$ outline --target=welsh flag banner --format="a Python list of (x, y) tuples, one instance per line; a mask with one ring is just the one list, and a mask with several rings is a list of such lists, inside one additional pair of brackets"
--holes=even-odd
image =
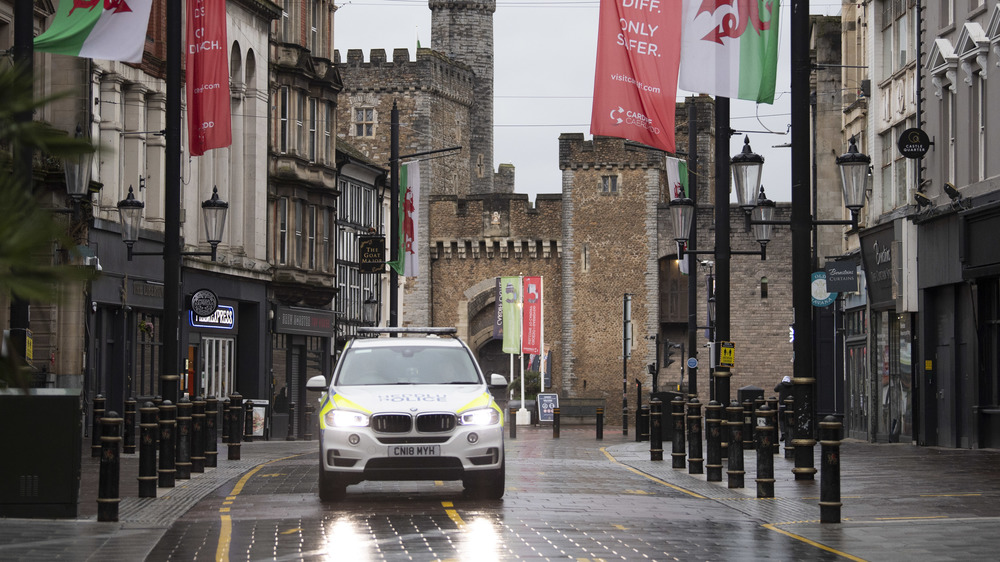
[(590, 133), (628, 139), (670, 152), (675, 150), (675, 103), (680, 55), (681, 2), (676, 0), (601, 0), (600, 8), (593, 106)]
[(498, 295), (501, 302), (503, 321), (503, 335), (502, 352), (512, 354), (519, 354), (521, 347), (521, 320), (519, 316), (521, 300), (521, 277), (501, 277), (502, 294)]
[(688, 170), (686, 161), (671, 157), (667, 157), (667, 180), (670, 187), (670, 198), (673, 199), (689, 197), (688, 184)]
[(186, 79), (187, 115), (189, 146), (191, 156), (199, 156), (211, 149), (227, 147), (232, 144), (231, 117), (231, 98), (228, 63), (229, 59), (226, 26), (226, 0), (187, 0), (186, 61), (187, 66)]
[(34, 49), (39, 51), (88, 58), (138, 63), (142, 60), (152, 0), (70, 0), (61, 0), (49, 29), (34, 39)]
[(679, 88), (689, 91), (772, 104), (774, 100), (779, 38), (779, 0), (683, 0), (683, 18)]
[(543, 347), (543, 309), (542, 286), (542, 276), (525, 276), (523, 280), (523, 290), (522, 343), (521, 348), (523, 354), (540, 354)]
[(399, 172), (400, 191), (399, 206), (399, 254), (396, 260), (389, 262), (390, 266), (399, 274), (408, 277), (414, 277), (419, 276), (419, 245), (417, 241), (418, 225), (418, 209), (420, 197), (420, 184), (419, 161), (400, 165)]

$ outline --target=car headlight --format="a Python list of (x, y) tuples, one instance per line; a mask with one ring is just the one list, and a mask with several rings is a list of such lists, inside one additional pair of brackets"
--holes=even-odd
[(328, 427), (364, 427), (369, 425), (369, 416), (363, 413), (346, 410), (335, 409), (328, 411), (325, 415), (325, 422)]
[(500, 423), (500, 414), (496, 409), (490, 408), (484, 408), (465, 412), (460, 415), (459, 422), (462, 425), (472, 425), (476, 426), (495, 425)]

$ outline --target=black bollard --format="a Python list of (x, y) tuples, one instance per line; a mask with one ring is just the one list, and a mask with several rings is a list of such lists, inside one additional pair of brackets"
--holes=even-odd
[(682, 398), (678, 397), (671, 401), (671, 412), (673, 428), (672, 453), (672, 468), (678, 468), (682, 469), (686, 467), (685, 436), (685, 403)]
[(769, 409), (773, 412), (772, 421), (772, 433), (771, 438), (772, 448), (772, 452), (775, 456), (781, 453), (779, 436), (780, 416), (777, 397), (771, 397), (767, 399), (766, 403)]
[(696, 397), (692, 397), (687, 405), (688, 438), (689, 448), (689, 453), (688, 464), (689, 474), (702, 474), (704, 471), (704, 460), (702, 457), (702, 439), (701, 406), (700, 402)]
[(288, 406), (288, 430), (286, 438), (287, 441), (295, 441), (296, 439), (294, 428), (295, 424), (295, 411), (296, 407), (294, 402), (290, 402)]
[(787, 459), (794, 459), (794, 455), (793, 432), (795, 415), (794, 408), (794, 399), (790, 397), (785, 400), (785, 413), (784, 411), (785, 421), (784, 458)]
[(821, 523), (839, 523), (841, 519), (840, 470), (840, 443), (842, 424), (833, 416), (827, 416), (819, 425), (819, 429), (821, 449), (821, 486), (820, 497)]
[(100, 421), (105, 413), (106, 399), (103, 394), (97, 394), (94, 398), (93, 402), (92, 423), (92, 447), (91, 445), (92, 458), (96, 458), (100, 457), (102, 449), (101, 440), (100, 441), (102, 429)]
[(241, 414), (243, 413), (242, 404), (242, 396), (238, 393), (233, 393), (229, 399), (229, 411), (230, 423), (229, 432), (230, 440), (227, 444), (228, 448), (228, 460), (241, 460), (241, 433), (242, 423)]
[(729, 438), (728, 451), (728, 464), (727, 475), (729, 488), (744, 488), (744, 480), (743, 425), (744, 409), (735, 399), (726, 410), (728, 419)]
[[(159, 420), (159, 409), (163, 402), (162, 396), (156, 395), (153, 399), (153, 403), (155, 408), (157, 408), (157, 420)], [(156, 435), (156, 441), (157, 449), (159, 446), (159, 431), (157, 428)]]
[(218, 432), (217, 434), (219, 400), (213, 396), (209, 396), (205, 402), (205, 434), (204, 438), (205, 464), (206, 468), (213, 468), (217, 467), (218, 456), (217, 447)]
[(509, 407), (508, 422), (510, 426), (509, 430), (511, 439), (516, 439), (516, 413), (517, 409), (513, 407)]
[(596, 440), (603, 440), (604, 416), (604, 408), (599, 406), (596, 410)]
[(159, 408), (159, 454), (158, 487), (174, 487), (176, 476), (175, 458), (176, 452), (176, 440), (175, 436), (176, 424), (176, 407), (168, 400), (164, 400)]
[(158, 429), (158, 409), (153, 403), (146, 401), (139, 410), (140, 416), (139, 472), (138, 481), (138, 496), (142, 498), (155, 498), (157, 494), (156, 446)]
[(637, 428), (637, 441), (641, 442), (648, 441), (650, 437), (649, 433), (650, 413), (650, 409), (648, 405), (641, 405), (639, 412), (639, 418)]
[(553, 409), (553, 438), (560, 438), (560, 408), (557, 407)]
[(721, 482), (722, 478), (722, 465), (721, 442), (722, 425), (721, 422), (722, 406), (715, 400), (709, 402), (705, 409), (706, 457), (706, 479), (710, 482)]
[(206, 461), (205, 453), (206, 445), (206, 434), (205, 430), (206, 418), (206, 401), (198, 395), (192, 403), (191, 426), (191, 473), (204, 473)]
[(191, 415), (192, 409), (192, 405), (188, 397), (184, 396), (178, 401), (177, 408), (177, 447), (175, 465), (177, 479), (186, 480), (190, 479), (191, 475), (191, 426), (192, 420)]
[(754, 450), (753, 436), (754, 412), (754, 403), (750, 398), (743, 401), (742, 405), (744, 413), (743, 418), (743, 425), (744, 431), (742, 432), (743, 438), (742, 446), (744, 451)]
[(136, 451), (135, 436), (136, 411), (137, 403), (135, 397), (130, 397), (125, 401), (123, 435), (123, 454), (134, 454)]
[(663, 461), (662, 436), (662, 403), (660, 399), (653, 397), (650, 403), (649, 412), (649, 419), (650, 461)]
[(310, 405), (306, 405), (304, 411), (304, 426), (303, 436), (304, 440), (311, 441), (312, 437), (312, 417), (314, 413), (314, 406)]
[(115, 411), (109, 411), (101, 419), (101, 448), (98, 499), (98, 521), (107, 522), (115, 522), (119, 520), (119, 490), (121, 430), (123, 420)]
[(231, 435), (230, 431), (231, 427), (231, 419), (230, 402), (228, 398), (221, 401), (219, 406), (222, 413), (222, 441), (225, 445), (231, 442)]
[(244, 417), (243, 440), (248, 443), (253, 442), (253, 401), (249, 399), (245, 402), (244, 413)]
[(756, 478), (758, 498), (773, 498), (775, 482), (774, 476), (773, 437), (775, 411), (763, 403), (755, 414), (756, 421), (754, 429), (754, 437), (757, 453), (757, 473)]

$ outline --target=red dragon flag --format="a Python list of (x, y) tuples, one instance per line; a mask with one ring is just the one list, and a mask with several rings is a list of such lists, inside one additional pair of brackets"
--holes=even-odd
[(684, 0), (680, 74), (679, 83), (681, 89), (720, 96), (772, 104), (774, 99), (779, 38), (779, 0)]
[(190, 155), (195, 156), (203, 155), (207, 150), (226, 147), (232, 145), (231, 116), (231, 98), (228, 63), (228, 47), (226, 27), (226, 0), (187, 0), (186, 61), (186, 94), (188, 113), (187, 117)]
[(142, 61), (152, 0), (82, 0), (61, 0), (51, 25), (46, 31), (34, 39), (34, 49), (39, 51), (87, 58), (138, 63)]
[(681, 0), (601, 0), (591, 131), (593, 135), (603, 135), (628, 139), (670, 152), (675, 150), (675, 104), (680, 56)]

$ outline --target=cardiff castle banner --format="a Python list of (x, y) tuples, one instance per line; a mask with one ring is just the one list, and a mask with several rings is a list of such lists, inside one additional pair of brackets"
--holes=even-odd
[(591, 134), (625, 138), (670, 152), (675, 152), (675, 104), (680, 58), (682, 2), (675, 0), (601, 0), (591, 127)]

